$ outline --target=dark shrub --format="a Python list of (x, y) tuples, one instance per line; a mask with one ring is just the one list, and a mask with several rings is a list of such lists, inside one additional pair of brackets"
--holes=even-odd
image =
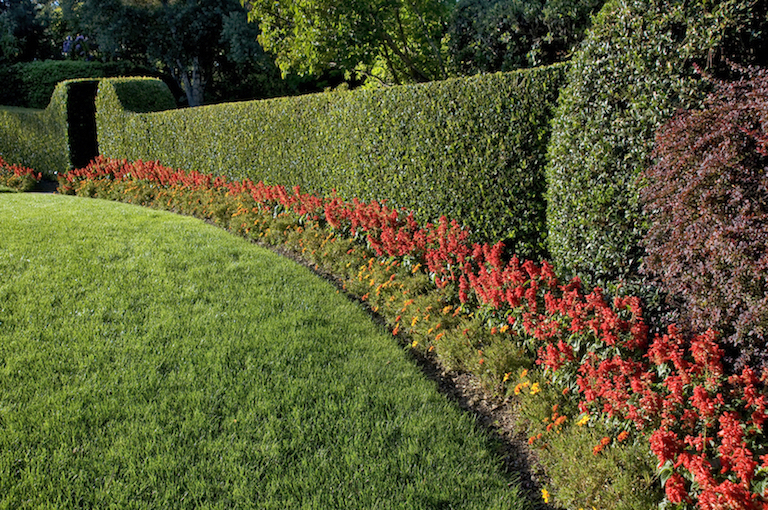
[(641, 193), (644, 208), (652, 223), (645, 239), (647, 254), (645, 265), (648, 272), (657, 276), (662, 286), (682, 303), (683, 315), (690, 327), (699, 330), (714, 328), (720, 330), (738, 368), (744, 365), (768, 366), (767, 334), (768, 330), (768, 175), (768, 71), (749, 69), (745, 78), (731, 83), (720, 82), (702, 110), (681, 112), (657, 132), (655, 154), (658, 162), (642, 174), (648, 186)]

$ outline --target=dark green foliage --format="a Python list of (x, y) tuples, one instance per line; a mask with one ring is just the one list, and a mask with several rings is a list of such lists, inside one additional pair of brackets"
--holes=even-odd
[(144, 78), (124, 78), (120, 79), (111, 79), (107, 82), (102, 81), (105, 85), (113, 87), (122, 109), (129, 112), (141, 113), (152, 112), (174, 109), (176, 105), (172, 94), (167, 85), (158, 79)]
[(645, 260), (648, 271), (657, 276), (662, 286), (683, 304), (684, 316), (689, 326), (698, 331), (711, 328), (721, 331), (737, 367), (749, 364), (758, 367), (768, 366), (768, 178), (768, 71), (752, 71), (749, 77), (730, 84), (720, 83), (703, 110), (680, 113), (658, 132), (655, 154), (659, 161), (642, 175), (648, 184), (641, 194), (651, 225), (646, 241), (648, 256)]
[(542, 256), (544, 220), (544, 159), (549, 133), (549, 122), (565, 67), (553, 67), (379, 90), (323, 94), (254, 102), (225, 104), (148, 114), (121, 114), (114, 80), (103, 80), (97, 100), (100, 153), (115, 158), (158, 160), (169, 166), (290, 186), (299, 185), (305, 190), (325, 194), (335, 189), (342, 198), (388, 199), (390, 205), (410, 208), (421, 221), (434, 221), (442, 215), (460, 220), (472, 229), (478, 238), (509, 241), (510, 247), (526, 258)]
[(248, 23), (246, 10), (238, 0), (178, 0), (170, 1), (118, 0), (62, 0), (62, 10), (65, 20), (83, 34), (88, 34), (97, 49), (96, 56), (103, 60), (129, 61), (155, 69), (172, 78), (177, 88), (183, 91), (181, 99), (189, 106), (226, 101), (272, 97), (285, 93), (279, 72), (271, 57), (264, 52), (257, 40), (259, 32), (258, 25)]
[[(145, 74), (149, 71), (139, 69), (134, 65), (126, 62), (108, 63), (77, 61), (58, 61), (51, 60), (20, 63), (9, 67), (5, 73), (11, 76), (13, 81), (0, 89), (0, 104), (42, 109), (48, 105), (52, 93), (57, 84), (66, 80), (82, 78), (93, 78), (123, 76), (140, 74)], [(1, 78), (4, 72), (0, 72)]]
[(569, 56), (572, 49), (583, 38), (585, 30), (590, 24), (590, 16), (598, 12), (606, 0), (460, 0), (454, 9), (452, 22), (448, 34), (448, 44), (452, 70), (462, 75), (470, 75), (483, 72), (510, 71), (519, 68), (549, 64), (562, 61)]
[(766, 2), (743, 0), (731, 2), (685, 2), (681, 0), (611, 0), (603, 8), (569, 69), (567, 83), (561, 94), (548, 154), (547, 177), (547, 216), (549, 249), (562, 274), (575, 273), (592, 282), (608, 279), (635, 279), (643, 253), (640, 244), (646, 228), (638, 200), (638, 174), (649, 165), (654, 131), (680, 107), (698, 104), (703, 97), (701, 82), (695, 74), (693, 64), (722, 66), (721, 56), (739, 62), (768, 56), (766, 51), (744, 52), (744, 48), (766, 48)]
[(56, 50), (52, 28), (51, 9), (47, 6), (42, 6), (44, 2), (33, 0), (1, 0), (0, 5), (0, 65), (50, 58)]
[(66, 114), (67, 84), (63, 82), (55, 89), (48, 106), (45, 110), (38, 110), (4, 107), (0, 107), (0, 156), (9, 163), (32, 168), (50, 177), (56, 172), (62, 172), (69, 169), (69, 160), (67, 136), (67, 118)]

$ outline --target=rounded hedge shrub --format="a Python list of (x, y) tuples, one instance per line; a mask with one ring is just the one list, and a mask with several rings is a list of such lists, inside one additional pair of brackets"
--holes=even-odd
[(0, 104), (11, 106), (18, 106), (30, 108), (43, 109), (48, 105), (54, 89), (58, 83), (67, 80), (83, 78), (97, 78), (138, 75), (157, 74), (150, 70), (141, 68), (128, 62), (112, 62), (104, 63), (100, 62), (47, 60), (18, 63), (8, 67), (0, 72), (0, 79), (7, 76), (10, 81), (9, 86), (0, 91)]
[(642, 203), (652, 223), (645, 240), (648, 254), (645, 260), (647, 272), (657, 276), (664, 289), (681, 302), (689, 326), (697, 330), (715, 328), (721, 332), (737, 369), (747, 364), (758, 367), (768, 367), (768, 196), (768, 70), (750, 70), (747, 77), (729, 84), (720, 82), (703, 109), (679, 113), (657, 133), (655, 154), (659, 160), (643, 174), (648, 184), (641, 194)]
[(766, 2), (739, 0), (727, 2), (689, 2), (682, 0), (610, 0), (596, 17), (592, 28), (572, 61), (565, 87), (561, 92), (548, 151), (547, 178), (547, 217), (549, 250), (561, 274), (577, 274), (590, 283), (621, 279), (640, 281), (639, 269), (643, 254), (641, 241), (647, 229), (638, 198), (640, 172), (649, 166), (655, 130), (672, 116), (677, 108), (699, 106), (705, 94), (693, 64), (698, 63), (705, 68), (720, 67), (727, 59), (737, 62), (751, 62), (768, 58), (766, 43)]

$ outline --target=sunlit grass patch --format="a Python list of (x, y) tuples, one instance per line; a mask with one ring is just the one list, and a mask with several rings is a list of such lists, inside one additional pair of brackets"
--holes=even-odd
[(121, 204), (52, 195), (5, 194), (0, 199), (0, 404), (0, 508), (232, 508), (522, 508), (527, 505), (502, 469), (492, 441), (419, 373), (388, 333), (373, 325), (361, 309), (338, 294), (332, 286), (301, 267), (198, 220)]

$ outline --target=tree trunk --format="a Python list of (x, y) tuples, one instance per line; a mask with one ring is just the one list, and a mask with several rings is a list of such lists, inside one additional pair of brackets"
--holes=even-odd
[(192, 63), (191, 70), (187, 70), (180, 60), (175, 61), (178, 70), (177, 79), (186, 95), (188, 104), (191, 107), (203, 105), (205, 83), (203, 79), (203, 74), (200, 66), (198, 57), (194, 57)]

